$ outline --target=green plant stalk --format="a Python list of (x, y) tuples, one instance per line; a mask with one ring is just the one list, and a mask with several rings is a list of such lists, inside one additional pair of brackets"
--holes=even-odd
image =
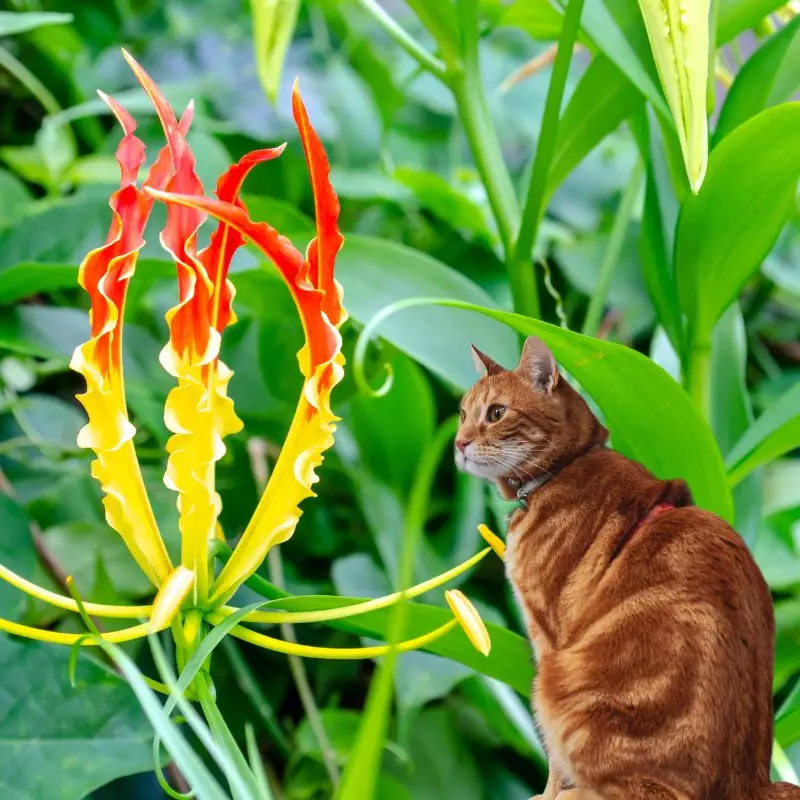
[(710, 419), (710, 395), (711, 342), (705, 341), (693, 341), (688, 357), (688, 361), (685, 371), (685, 382), (687, 391), (698, 410), (707, 421)]
[[(375, 745), (377, 737), (384, 742), (389, 723), (389, 711), (392, 695), (397, 652), (392, 649), (384, 658), (371, 684), (362, 724), (336, 800), (359, 800), (376, 796), (376, 792), (382, 748)], [(415, 556), (429, 510), (431, 493), (441, 459), (457, 428), (458, 417), (451, 417), (442, 423), (430, 445), (426, 448), (420, 460), (420, 466), (409, 494), (404, 526), (398, 579), (399, 591), (404, 591), (413, 583)], [(407, 617), (407, 603), (401, 602), (395, 608), (390, 623), (387, 642), (393, 645), (402, 639)]]
[[(338, 787), (341, 777), (334, 751), (326, 732), (302, 659), (298, 656), (288, 655), (287, 658), (302, 706), (321, 751), (324, 765), (334, 788)], [(270, 579), (275, 586), (283, 589), (283, 580), (282, 563), (278, 547), (269, 551), (268, 560)], [(293, 625), (284, 622), (280, 627), (282, 635), (285, 641), (296, 644), (297, 640)]]
[(609, 241), (600, 268), (598, 284), (590, 300), (582, 330), (583, 335), (594, 336), (600, 324), (612, 278), (625, 240), (625, 236), (630, 225), (636, 200), (639, 194), (644, 168), (642, 161), (638, 158), (623, 193), (610, 234)]
[(498, 229), (506, 259), (511, 247), (514, 233), (519, 223), (519, 208), (513, 185), (504, 161), (497, 133), (490, 113), (480, 72), (479, 33), (479, 5), (477, 0), (459, 0), (457, 7), (462, 30), (462, 63), (460, 67), (450, 67), (448, 75), (462, 125), (480, 176), (485, 188)]
[(403, 28), (374, 0), (359, 0), (360, 4), (365, 11), (371, 15), (393, 40), (423, 68), (441, 80), (445, 80), (446, 72), (446, 67), (443, 62), (431, 54)]
[(239, 687), (248, 698), (280, 752), (285, 756), (290, 753), (290, 744), (276, 717), (271, 705), (265, 696), (246, 660), (242, 654), (237, 643), (227, 636), (222, 642), (222, 646), (229, 661)]
[(6, 49), (0, 45), (0, 66), (6, 70), (23, 85), (51, 116), (57, 114), (63, 110), (53, 94), (31, 71)]
[[(300, 700), (314, 735), (320, 748), (324, 765), (334, 788), (338, 786), (340, 779), (340, 774), (333, 749), (324, 727), (302, 660), (298, 656), (288, 655), (287, 659)], [(267, 485), (269, 474), (266, 444), (263, 439), (253, 438), (246, 443), (252, 472), (256, 485), (262, 489)], [(268, 552), (267, 561), (270, 579), (275, 588), (283, 591), (284, 583), (282, 561), (278, 546)], [(280, 627), (283, 638), (288, 642), (296, 644), (297, 640), (292, 624), (283, 623)]]
[(508, 268), (512, 289), (516, 286), (517, 293), (530, 293), (530, 298), (525, 304), (525, 308), (515, 307), (515, 311), (539, 318), (539, 306), (533, 264), (533, 253), (543, 212), (549, 174), (557, 140), (561, 107), (571, 59), (580, 28), (580, 22), (584, 0), (568, 0), (545, 104), (539, 140), (534, 157), (527, 194), (515, 243), (508, 262)]

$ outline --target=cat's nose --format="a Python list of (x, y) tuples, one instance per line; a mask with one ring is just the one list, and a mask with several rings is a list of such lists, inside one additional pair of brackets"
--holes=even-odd
[(463, 453), (468, 445), (470, 444), (470, 440), (465, 439), (461, 438), (457, 438), (455, 442), (457, 449)]

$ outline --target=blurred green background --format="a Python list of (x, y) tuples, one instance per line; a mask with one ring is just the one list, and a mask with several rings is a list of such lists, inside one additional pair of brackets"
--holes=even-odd
[[(353, 322), (343, 333), (349, 362), (358, 329), (384, 306), (409, 296), (447, 297), (504, 310), (512, 305), (502, 243), (453, 95), (392, 42), (358, 2), (302, 2), (273, 105), (266, 97), (256, 69), (252, 8), (242, 0), (74, 2), (4, 2), (0, 31), (0, 563), (57, 590), (68, 573), (86, 598), (111, 603), (145, 598), (149, 587), (115, 533), (106, 526), (88, 455), (74, 444), (84, 416), (72, 397), (83, 385), (66, 367), (74, 347), (88, 336), (87, 300), (75, 281), (83, 254), (104, 242), (109, 221), (108, 197), (119, 179), (113, 155), (120, 133), (94, 90), (109, 92), (133, 113), (152, 156), (162, 141), (160, 126), (120, 55), (123, 44), (144, 64), (177, 110), (194, 97), (198, 109), (190, 140), (207, 193), (229, 163), (251, 149), (290, 142), (282, 158), (254, 171), (245, 188), (249, 211), (303, 245), (313, 233), (313, 201), (288, 99), (295, 76), (330, 159), (347, 240), (336, 269)], [(401, 312), (382, 325), (366, 366), (371, 383), (380, 383), (385, 361), (394, 367), (394, 387), (380, 400), (359, 392), (350, 373), (334, 393), (334, 408), (343, 420), (295, 536), (282, 550), (286, 586), (292, 593), (374, 597), (396, 588), (410, 493), (437, 429), (455, 414), (460, 393), (474, 381), (470, 341), (510, 367), (517, 354), (517, 335), (500, 322), (458, 309), (419, 308)], [(645, 272), (644, 170), (630, 118), (645, 102), (592, 40), (582, 38), (567, 77), (567, 99), (593, 64), (599, 103), (566, 104), (573, 140), (561, 143), (560, 184), (549, 200), (536, 243), (541, 318), (580, 331), (593, 295), (602, 314), (590, 333), (641, 351), (680, 381), (680, 364)], [(151, 774), (151, 732), (130, 692), (102, 668), (85, 659), (78, 675), (83, 694), (69, 688), (66, 649), (0, 640), (0, 784), (18, 798), (157, 798), (162, 794)], [(546, 769), (525, 699), (509, 686), (433, 654), (409, 653), (397, 659), (392, 723), (383, 750), (380, 798), (524, 800), (543, 786)], [(233, 731), (252, 721), (273, 786), (288, 800), (331, 797), (332, 778), (353, 752), (374, 664), (311, 661), (305, 665), (333, 756), (326, 763), (284, 657), (228, 643), (214, 661), (220, 704)], [(770, 255), (756, 264), (715, 331), (710, 422), (724, 457), (751, 422), (781, 398), (795, 427), (800, 403), (785, 399), (800, 377), (800, 220), (795, 199)], [(235, 373), (230, 389), (246, 431), (232, 438), (217, 473), (228, 539), (242, 532), (258, 497), (246, 441), (259, 438), (273, 459), (287, 431), (302, 380), (295, 359), (303, 334), (288, 293), (274, 272), (246, 249), (233, 262), (238, 323), (225, 334), (222, 357)], [(777, 735), (795, 769), (800, 767), (800, 454), (786, 444), (766, 456), (736, 491), (736, 527), (749, 542), (774, 594), (777, 618), (776, 707), (787, 707)], [(552, 67), (508, 85), (518, 68), (548, 51), (561, 30), (561, 12), (541, 0), (480, 3), (480, 79), (514, 188), (524, 187), (537, 141)], [(161, 414), (171, 381), (156, 358), (167, 337), (163, 315), (175, 298), (174, 271), (157, 241), (164, 210), (156, 208), (126, 306), (125, 373), (140, 459), (161, 529), (176, 546), (175, 497), (161, 483), (167, 434)], [(501, 523), (503, 509), (485, 484), (456, 472), (447, 455), (438, 468), (415, 565), (416, 580), (439, 573), (478, 550), (478, 522)], [(800, 61), (796, 19), (761, 19), (781, 4), (722, 2), (728, 32), (714, 122), (732, 79), (760, 45), (778, 40), (782, 55), (768, 63), (771, 93), (761, 109), (796, 95)], [(521, 633), (521, 621), (497, 558), (460, 579), (486, 619)], [(76, 621), (0, 585), (2, 616), (32, 624), (77, 631)], [(433, 50), (431, 38), (404, 2), (383, 3), (390, 14)], [(307, 643), (353, 644), (352, 635), (315, 627), (300, 633)], [(51, 24), (19, 27), (10, 13), (25, 11), (70, 14), (38, 19)], [(592, 146), (576, 160), (568, 147), (582, 136)], [(130, 647), (147, 670), (149, 654)]]

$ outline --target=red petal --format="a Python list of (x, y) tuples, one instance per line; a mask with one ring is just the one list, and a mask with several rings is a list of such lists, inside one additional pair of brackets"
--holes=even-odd
[(343, 311), (334, 280), (334, 261), (344, 241), (338, 227), (339, 202), (329, 178), (330, 166), (322, 144), (311, 124), (299, 93), (298, 85), (295, 81), (292, 98), (293, 116), (298, 127), (310, 175), (315, 204), (317, 235), (309, 245), (307, 254), (311, 282), (325, 293), (323, 309), (334, 326), (339, 323)]

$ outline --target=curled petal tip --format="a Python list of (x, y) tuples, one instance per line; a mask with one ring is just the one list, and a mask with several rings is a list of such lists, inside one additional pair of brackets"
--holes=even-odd
[(506, 546), (502, 540), (484, 524), (479, 524), (477, 529), (481, 536), (500, 558), (503, 559), (505, 554)]
[(473, 646), (485, 656), (489, 655), (491, 648), (491, 639), (482, 619), (470, 600), (460, 590), (449, 590), (444, 594), (454, 616), (464, 631)]
[(157, 632), (167, 627), (176, 615), (194, 585), (195, 575), (193, 571), (182, 565), (175, 568), (159, 591), (154, 603), (149, 626), (151, 632)]

